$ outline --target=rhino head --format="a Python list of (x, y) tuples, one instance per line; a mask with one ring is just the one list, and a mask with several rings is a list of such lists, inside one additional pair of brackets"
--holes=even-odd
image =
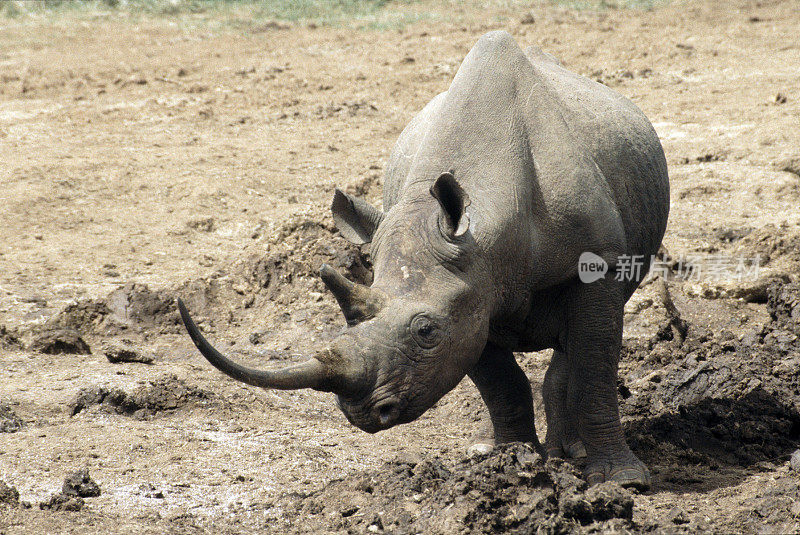
[(458, 383), (477, 361), (487, 341), (489, 325), (488, 271), (476, 254), (468, 212), (469, 198), (450, 172), (438, 176), (428, 191), (409, 200), (402, 200), (385, 213), (360, 200), (336, 190), (332, 208), (334, 219), (342, 235), (355, 244), (370, 244), (374, 268), (374, 281), (371, 287), (351, 282), (327, 265), (322, 266), (320, 276), (340, 305), (348, 326), (330, 345), (303, 363), (273, 371), (249, 369), (233, 362), (214, 349), (201, 335), (182, 302), (178, 303), (183, 320), (198, 349), (215, 367), (233, 378), (255, 386), (283, 389), (310, 388), (337, 393), (338, 405), (351, 423), (368, 432), (374, 432), (416, 419)]

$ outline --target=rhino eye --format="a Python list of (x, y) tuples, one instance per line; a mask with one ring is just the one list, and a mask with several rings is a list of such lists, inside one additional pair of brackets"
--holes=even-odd
[(437, 345), (441, 338), (441, 330), (434, 320), (424, 315), (418, 315), (411, 321), (411, 332), (414, 339), (422, 348), (431, 348)]

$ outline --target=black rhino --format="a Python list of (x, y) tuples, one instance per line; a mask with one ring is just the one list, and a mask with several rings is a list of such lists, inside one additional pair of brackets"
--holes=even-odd
[[(337, 190), (331, 208), (341, 235), (358, 244), (370, 244), (375, 279), (371, 288), (351, 282), (325, 265), (320, 276), (339, 302), (349, 327), (326, 348), (304, 363), (271, 372), (242, 367), (220, 354), (202, 337), (183, 304), (179, 303), (184, 322), (197, 347), (212, 364), (231, 377), (258, 387), (289, 389), (310, 388), (337, 393), (340, 408), (353, 424), (371, 433), (416, 419), (468, 375), (487, 404), (495, 442), (524, 441), (537, 444), (530, 385), (511, 352), (555, 349), (543, 386), (547, 421), (546, 450), (549, 455), (587, 455), (586, 478), (591, 483), (613, 480), (625, 485), (648, 487), (650, 475), (626, 444), (619, 418), (616, 382), (624, 306), (644, 276), (665, 232), (669, 206), (668, 173), (662, 147), (648, 119), (635, 105), (611, 89), (566, 70), (551, 56), (533, 47), (523, 52), (507, 32), (486, 33), (467, 55), (448, 90), (434, 98), (403, 131), (387, 164), (382, 211)], [(578, 276), (579, 257), (588, 251), (609, 265), (606, 275), (586, 284)], [(635, 277), (620, 277), (619, 258), (642, 258), (643, 265)]]

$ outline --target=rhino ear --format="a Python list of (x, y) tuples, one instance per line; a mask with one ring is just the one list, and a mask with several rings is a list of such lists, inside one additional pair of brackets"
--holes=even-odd
[(336, 188), (331, 208), (334, 221), (341, 235), (353, 244), (359, 245), (371, 242), (373, 234), (384, 217), (384, 213), (361, 199), (349, 195)]
[(458, 183), (451, 172), (446, 172), (438, 177), (430, 189), (431, 195), (438, 201), (442, 211), (439, 218), (442, 231), (449, 237), (460, 237), (468, 230), (470, 222), (466, 209), (470, 202), (469, 196)]

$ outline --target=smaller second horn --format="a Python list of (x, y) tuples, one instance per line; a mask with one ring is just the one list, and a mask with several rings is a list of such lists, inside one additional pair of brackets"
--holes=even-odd
[(382, 307), (383, 299), (377, 292), (366, 286), (350, 281), (327, 264), (323, 264), (320, 270), (320, 275), (324, 283), (333, 294), (339, 305), (348, 324), (352, 326), (375, 316)]

